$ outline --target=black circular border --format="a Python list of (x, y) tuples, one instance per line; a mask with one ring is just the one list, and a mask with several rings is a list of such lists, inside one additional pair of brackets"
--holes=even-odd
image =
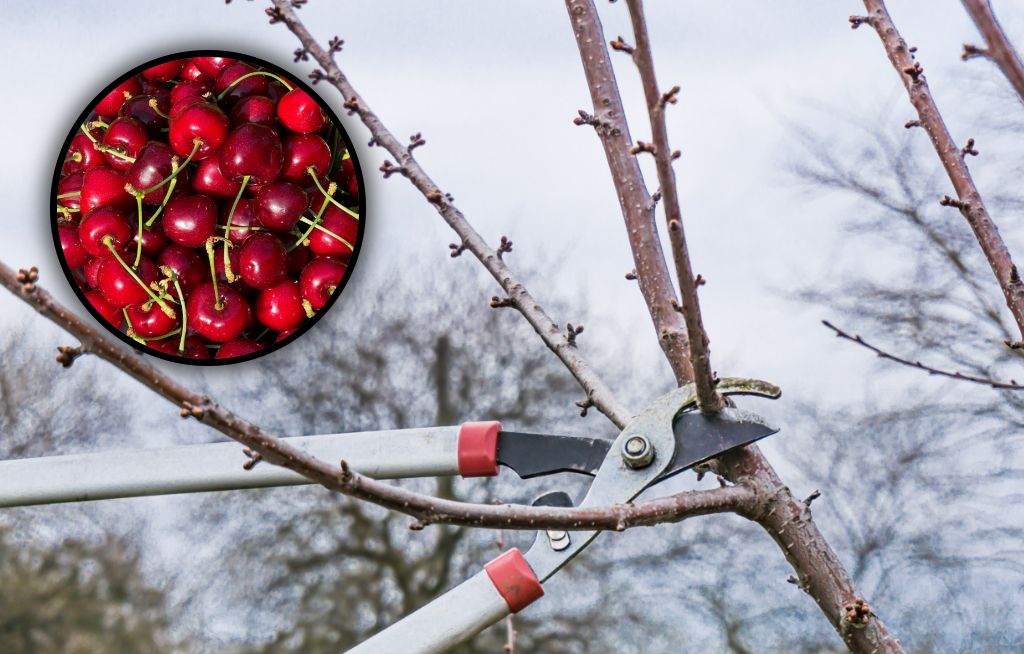
[(354, 151), (353, 142), (338, 115), (311, 86), (276, 64), (250, 54), (224, 50), (203, 49), (178, 52), (153, 59), (136, 66), (109, 84), (89, 102), (72, 127), (58, 155), (48, 201), (49, 206), (57, 194), (64, 157), (79, 129), (97, 103), (118, 85), (147, 68), (172, 60), (204, 56), (229, 57), (260, 66), (293, 82), (313, 98), (332, 121), (348, 145), (359, 187), (359, 222), (356, 240), (340, 285), (314, 317), (305, 321), (296, 331), (280, 342), (276, 342), (256, 352), (228, 359), (191, 359), (175, 356), (143, 346), (109, 324), (88, 300), (76, 281), (65, 259), (59, 238), (58, 221), (51, 219), (51, 231), (58, 260), (69, 284), (82, 304), (105, 329), (138, 351), (173, 363), (196, 366), (219, 366), (236, 364), (257, 359), (285, 347), (303, 335), (326, 315), (343, 293), (354, 272), (364, 237), (366, 209), (366, 193), (360, 162)]

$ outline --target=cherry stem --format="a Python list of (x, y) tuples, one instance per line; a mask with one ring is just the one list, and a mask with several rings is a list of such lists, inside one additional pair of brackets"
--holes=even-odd
[(241, 76), (235, 80), (217, 96), (217, 102), (221, 101), (230, 90), (244, 80), (251, 77), (258, 76), (266, 76), (274, 79), (282, 84), (290, 91), (295, 88), (285, 80), (276, 74), (265, 71), (254, 71)]
[[(224, 308), (219, 295), (218, 283), (214, 260), (214, 237), (210, 237), (206, 243), (206, 249), (210, 265), (211, 277), (215, 298), (215, 308), (219, 311)], [(227, 252), (227, 245), (225, 248), (225, 255)]]
[(185, 340), (187, 332), (187, 312), (185, 306), (185, 301), (181, 287), (179, 283), (177, 275), (171, 269), (171, 279), (177, 293), (182, 311), (182, 321), (180, 330), (181, 336), (179, 340), (179, 352), (184, 353), (185, 349)]
[(121, 151), (121, 149), (105, 145), (99, 142), (88, 130), (85, 124), (80, 126), (81, 131), (90, 139), (95, 150), (103, 153), (107, 153), (129, 162), (134, 163), (136, 159)]
[(168, 338), (183, 332), (182, 328), (177, 328), (171, 331), (170, 331), (165, 334), (155, 337), (146, 340), (145, 342), (161, 340)]
[(95, 119), (89, 123), (90, 126), (98, 128), (105, 128), (103, 129), (109, 128), (110, 125), (104, 121), (100, 119)]
[(323, 187), (317, 176), (313, 166), (309, 166), (307, 169), (307, 173), (311, 176), (318, 190), (332, 203), (340, 209), (348, 214), (357, 220), (359, 219), (359, 214), (346, 207), (333, 198), (331, 194)]
[(172, 308), (168, 305), (147, 286), (138, 276), (134, 269), (126, 263), (117, 251), (117, 248), (114, 246), (112, 237), (108, 235), (102, 241), (107, 247), (115, 258), (134, 280), (145, 290), (152, 300), (156, 302), (167, 316), (172, 318), (176, 318), (176, 314)]
[(313, 228), (320, 230), (346, 245), (350, 250), (354, 251), (354, 246), (345, 239), (332, 231), (316, 223), (305, 217), (301, 217), (299, 221), (308, 224), (312, 224)]
[(142, 198), (136, 195), (138, 222), (138, 231), (136, 253), (135, 262), (134, 260), (133, 268), (138, 266), (140, 262), (142, 253), (143, 230), (144, 228), (143, 215)]
[(250, 179), (249, 175), (243, 176), (241, 185), (232, 204), (227, 220), (227, 224), (225, 227), (224, 237), (225, 243), (223, 253), (225, 276), (229, 283), (235, 281), (235, 277), (231, 269), (229, 251), (230, 235), (230, 231), (232, 227), (233, 217), (243, 193)]
[(185, 161), (180, 164), (175, 163), (175, 158), (172, 158), (172, 173), (166, 178), (152, 187), (141, 190), (134, 190), (133, 194), (144, 196), (161, 188), (175, 179), (185, 168), (189, 164), (196, 153), (203, 143), (202, 139), (197, 138), (192, 142), (194, 143), (192, 151), (188, 156)]
[(135, 332), (132, 324), (127, 312), (127, 308), (122, 308), (122, 313), (126, 323), (128, 327), (127, 331), (127, 335), (136, 341), (145, 344), (145, 340), (138, 336)]
[(58, 195), (57, 198), (58, 200), (70, 197), (77, 197), (81, 195), (81, 191), (73, 191), (75, 192), (70, 192)]
[[(316, 225), (320, 223), (323, 214), (328, 204), (326, 197), (310, 226), (300, 235), (298, 239), (289, 249), (290, 252), (303, 244), (312, 232)], [(331, 187), (335, 186), (332, 182)]]
[(169, 201), (174, 191), (177, 182), (174, 178), (169, 185), (165, 194), (164, 198), (159, 206), (152, 216), (146, 221), (145, 225), (147, 228), (152, 226), (153, 223), (163, 210)]
[(151, 98), (148, 103), (148, 106), (159, 116), (167, 120), (171, 119), (173, 117), (167, 114), (166, 114), (159, 109), (158, 102), (156, 98)]

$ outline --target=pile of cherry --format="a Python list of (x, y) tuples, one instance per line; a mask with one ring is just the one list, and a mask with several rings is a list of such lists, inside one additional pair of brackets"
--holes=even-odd
[(88, 301), (111, 325), (150, 349), (185, 358), (230, 358), (250, 354), (287, 337), (325, 306), (345, 275), (358, 233), (358, 183), (348, 151), (338, 129), (309, 95), (281, 76), (232, 58), (198, 57), (160, 63), (125, 81), (98, 102), (73, 139), (63, 163), (56, 196), (58, 234), (65, 261)]

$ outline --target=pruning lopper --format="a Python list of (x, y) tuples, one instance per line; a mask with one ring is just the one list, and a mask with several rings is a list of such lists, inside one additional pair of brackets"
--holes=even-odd
[[(778, 432), (754, 414), (730, 406), (714, 416), (696, 411), (696, 395), (692, 383), (662, 395), (631, 421), (614, 440), (504, 431), (499, 422), (470, 422), (460, 426), (294, 437), (285, 440), (324, 460), (345, 460), (351, 469), (377, 479), (456, 475), (478, 477), (498, 475), (499, 466), (510, 468), (523, 479), (559, 473), (578, 473), (594, 477), (578, 508), (600, 507), (631, 502), (644, 490), (698, 464)], [(245, 459), (234, 442), (0, 461), (0, 507), (95, 500), (150, 495), (308, 484), (309, 479), (282, 467), (265, 465), (243, 470)], [(599, 531), (541, 531), (525, 555), (514, 547), (483, 566), (479, 573), (352, 649), (348, 654), (430, 654), (444, 652), (507, 616), (521, 610), (544, 595), (543, 584), (592, 542)], [(757, 380), (722, 378), (717, 387), (719, 393), (780, 397), (779, 388)], [(573, 506), (568, 494), (556, 491), (540, 496), (533, 505)]]

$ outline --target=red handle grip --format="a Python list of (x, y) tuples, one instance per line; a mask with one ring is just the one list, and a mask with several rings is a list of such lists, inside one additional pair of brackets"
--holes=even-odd
[(499, 433), (502, 428), (501, 423), (496, 421), (468, 422), (461, 425), (458, 433), (457, 448), (459, 474), (463, 477), (475, 477), (494, 476), (498, 474), (497, 453), (497, 442)]
[(517, 548), (512, 548), (485, 565), (484, 568), (496, 589), (506, 602), (511, 612), (515, 614), (544, 595), (544, 591), (541, 584), (527, 561)]

